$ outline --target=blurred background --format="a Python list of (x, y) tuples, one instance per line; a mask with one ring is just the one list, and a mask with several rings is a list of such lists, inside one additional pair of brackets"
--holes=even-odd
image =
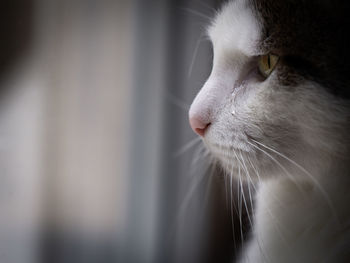
[(221, 3), (215, 0), (148, 0), (1, 0), (0, 5), (0, 201), (0, 263), (128, 262), (132, 263), (163, 262), (231, 262), (233, 248), (230, 210), (227, 205), (223, 178), (219, 176), (211, 177), (212, 172), (200, 141), (188, 125), (187, 112), (191, 102), (210, 73), (212, 55), (210, 42), (206, 41), (205, 29)]

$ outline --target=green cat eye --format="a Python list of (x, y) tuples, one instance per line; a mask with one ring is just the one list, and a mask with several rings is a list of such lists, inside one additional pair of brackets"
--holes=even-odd
[(258, 66), (259, 72), (266, 78), (272, 73), (278, 62), (279, 58), (279, 56), (272, 54), (267, 54), (259, 57)]

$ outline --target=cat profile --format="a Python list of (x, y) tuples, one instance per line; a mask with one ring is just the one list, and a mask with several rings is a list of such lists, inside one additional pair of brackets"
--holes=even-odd
[(212, 155), (229, 175), (251, 184), (256, 189), (254, 212), (252, 216), (252, 229), (247, 242), (241, 249), (239, 262), (350, 262), (350, 155), (350, 101), (350, 34), (347, 28), (349, 5), (346, 1), (310, 0), (237, 0), (227, 2), (217, 14), (208, 29), (208, 35), (211, 40), (214, 52), (212, 71), (208, 79), (192, 103), (189, 114), (191, 128), (200, 136)]

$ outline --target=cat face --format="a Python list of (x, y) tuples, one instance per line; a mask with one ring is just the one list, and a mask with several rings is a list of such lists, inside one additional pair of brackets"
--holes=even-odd
[(212, 42), (214, 55), (212, 72), (193, 102), (189, 112), (190, 124), (194, 131), (201, 135), (205, 144), (212, 154), (227, 171), (246, 179), (266, 178), (272, 176), (297, 176), (302, 168), (310, 171), (326, 169), (330, 159), (343, 155), (347, 150), (348, 140), (346, 134), (349, 116), (349, 109), (347, 99), (347, 91), (348, 79), (343, 74), (348, 63), (342, 54), (345, 39), (339, 41), (343, 32), (339, 29), (339, 20), (329, 9), (324, 16), (328, 4), (319, 2), (312, 4), (301, 1), (258, 1), (238, 0), (229, 2), (222, 8), (208, 29), (208, 34)]

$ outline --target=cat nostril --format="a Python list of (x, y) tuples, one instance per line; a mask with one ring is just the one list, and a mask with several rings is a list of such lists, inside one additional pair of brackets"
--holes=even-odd
[(195, 117), (191, 117), (190, 120), (190, 125), (194, 132), (203, 137), (205, 133), (206, 130), (210, 124), (211, 123), (204, 122)]
[(196, 128), (194, 131), (199, 135), (203, 137), (207, 128), (210, 124), (208, 124), (205, 128), (201, 129), (202, 128)]

